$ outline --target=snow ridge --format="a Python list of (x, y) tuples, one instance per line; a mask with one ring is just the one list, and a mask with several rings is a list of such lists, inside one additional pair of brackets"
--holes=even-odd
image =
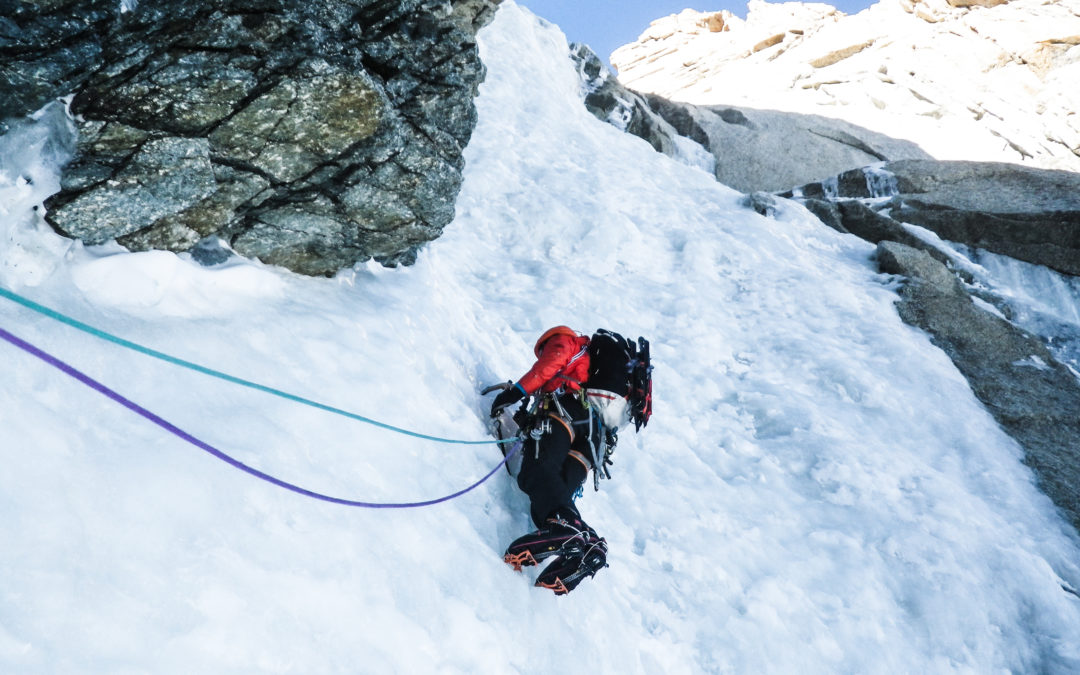
[(838, 118), (892, 137), (915, 142), (937, 159), (1015, 162), (1042, 168), (1080, 171), (1080, 92), (1074, 83), (1080, 79), (1080, 0), (1014, 0), (991, 7), (951, 5), (974, 4), (940, 0), (884, 0), (851, 17), (826, 4), (751, 0), (746, 21), (725, 13), (684, 12), (655, 22), (635, 43), (621, 47), (611, 56), (621, 83), (635, 90), (702, 105), (737, 105)]

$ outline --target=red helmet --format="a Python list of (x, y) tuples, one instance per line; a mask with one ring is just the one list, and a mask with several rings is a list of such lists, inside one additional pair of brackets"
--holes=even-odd
[(551, 338), (561, 334), (576, 337), (580, 334), (569, 327), (564, 325), (560, 325), (549, 329), (542, 334), (534, 346), (534, 353), (536, 357), (540, 356), (544, 343)]

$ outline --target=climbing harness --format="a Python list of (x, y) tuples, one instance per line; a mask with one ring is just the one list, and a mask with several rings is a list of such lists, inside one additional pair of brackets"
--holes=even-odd
[(280, 479), (245, 464), (186, 432), (61, 360), (8, 332), (0, 327), (0, 338), (23, 350), (116, 402), (176, 436), (236, 468), (261, 480), (302, 495), (319, 500), (342, 505), (373, 509), (400, 509), (430, 506), (451, 500), (469, 492), (488, 480), (517, 452), (520, 446), (513, 447), (500, 462), (483, 477), (467, 487), (451, 494), (439, 498), (414, 502), (381, 503), (339, 498), (312, 491)]
[(579, 432), (575, 431), (575, 427), (586, 427), (584, 431), (589, 448), (587, 456), (575, 450), (568, 453), (593, 471), (594, 490), (598, 491), (600, 478), (611, 479), (611, 473), (607, 467), (613, 463), (610, 458), (617, 441), (617, 429), (606, 426), (603, 417), (595, 408), (582, 389), (575, 394), (587, 415), (577, 421), (568, 412), (560, 400), (560, 395), (566, 393), (561, 387), (555, 391), (538, 396), (523, 414), (526, 420), (522, 428), (522, 437), (532, 441), (534, 445), (534, 456), (538, 459), (540, 455), (541, 441), (544, 435), (551, 433), (554, 421), (560, 423), (569, 434), (571, 445)]

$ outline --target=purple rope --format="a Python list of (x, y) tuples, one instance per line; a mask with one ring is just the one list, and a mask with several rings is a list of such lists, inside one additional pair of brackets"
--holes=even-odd
[(517, 443), (492, 470), (479, 480), (465, 488), (443, 497), (424, 501), (399, 503), (376, 503), (344, 499), (318, 493), (284, 481), (245, 464), (195, 437), (50, 354), (0, 328), (0, 337), (70, 376), (187, 442), (242, 471), (274, 485), (311, 498), (342, 505), (376, 509), (400, 509), (430, 506), (451, 500), (470, 492), (493, 476), (521, 447)]

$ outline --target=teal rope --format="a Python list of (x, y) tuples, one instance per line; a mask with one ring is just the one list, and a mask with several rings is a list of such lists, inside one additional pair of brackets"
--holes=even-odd
[(388, 424), (280, 390), (253, 382), (148, 348), (128, 340), (115, 336), (44, 306), (6, 289), (0, 287), (0, 296), (57, 321), (104, 340), (157, 359), (216, 378), (345, 417), (408, 436), (441, 443), (473, 445), (508, 443), (516, 439), (471, 441), (443, 438), (415, 432)]

